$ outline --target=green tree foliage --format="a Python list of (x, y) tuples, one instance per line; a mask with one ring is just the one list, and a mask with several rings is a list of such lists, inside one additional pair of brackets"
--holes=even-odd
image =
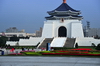
[(100, 39), (100, 38), (97, 34), (94, 38), (96, 39)]
[(0, 46), (6, 46), (6, 41), (9, 39), (7, 37), (3, 36), (1, 36), (0, 39)]
[(20, 37), (14, 36), (9, 38), (11, 39), (8, 41), (19, 41), (19, 39), (29, 39), (29, 37)]
[(12, 36), (14, 37), (10, 37), (10, 41), (19, 41), (19, 38), (15, 35)]
[(76, 43), (75, 46), (75, 48), (78, 48), (78, 43)]
[(93, 42), (91, 46), (95, 48), (96, 46)]
[(100, 44), (98, 44), (96, 48), (96, 50), (100, 50)]

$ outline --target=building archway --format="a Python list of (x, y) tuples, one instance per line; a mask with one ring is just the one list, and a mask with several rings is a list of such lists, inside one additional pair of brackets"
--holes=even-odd
[(59, 27), (58, 32), (58, 37), (67, 37), (67, 30), (64, 26), (60, 26), (62, 27)]

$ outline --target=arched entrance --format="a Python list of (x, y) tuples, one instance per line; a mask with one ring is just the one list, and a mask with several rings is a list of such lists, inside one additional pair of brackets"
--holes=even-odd
[(67, 37), (67, 29), (63, 26), (61, 26), (58, 30), (58, 37)]

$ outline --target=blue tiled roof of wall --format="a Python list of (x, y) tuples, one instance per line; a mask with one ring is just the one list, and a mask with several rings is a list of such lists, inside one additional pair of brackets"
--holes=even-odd
[(59, 11), (66, 11), (71, 10), (72, 11), (79, 12), (79, 11), (72, 9), (68, 4), (64, 3), (62, 3), (59, 7), (52, 11), (56, 11), (54, 10)]

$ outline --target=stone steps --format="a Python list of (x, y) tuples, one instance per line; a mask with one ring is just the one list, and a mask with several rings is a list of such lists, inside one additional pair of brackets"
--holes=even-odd
[(47, 43), (51, 43), (53, 39), (54, 38), (45, 38), (45, 39), (38, 48), (46, 48), (47, 47)]
[[(76, 38), (67, 38), (67, 39), (63, 47), (73, 48), (75, 43)], [(40, 48), (38, 49), (45, 48), (47, 47), (47, 43), (51, 43), (52, 42), (54, 38), (45, 38), (45, 40), (40, 44), (41, 45), (37, 47)]]
[(65, 43), (64, 47), (73, 48), (75, 43), (76, 38), (67, 38), (66, 42)]

